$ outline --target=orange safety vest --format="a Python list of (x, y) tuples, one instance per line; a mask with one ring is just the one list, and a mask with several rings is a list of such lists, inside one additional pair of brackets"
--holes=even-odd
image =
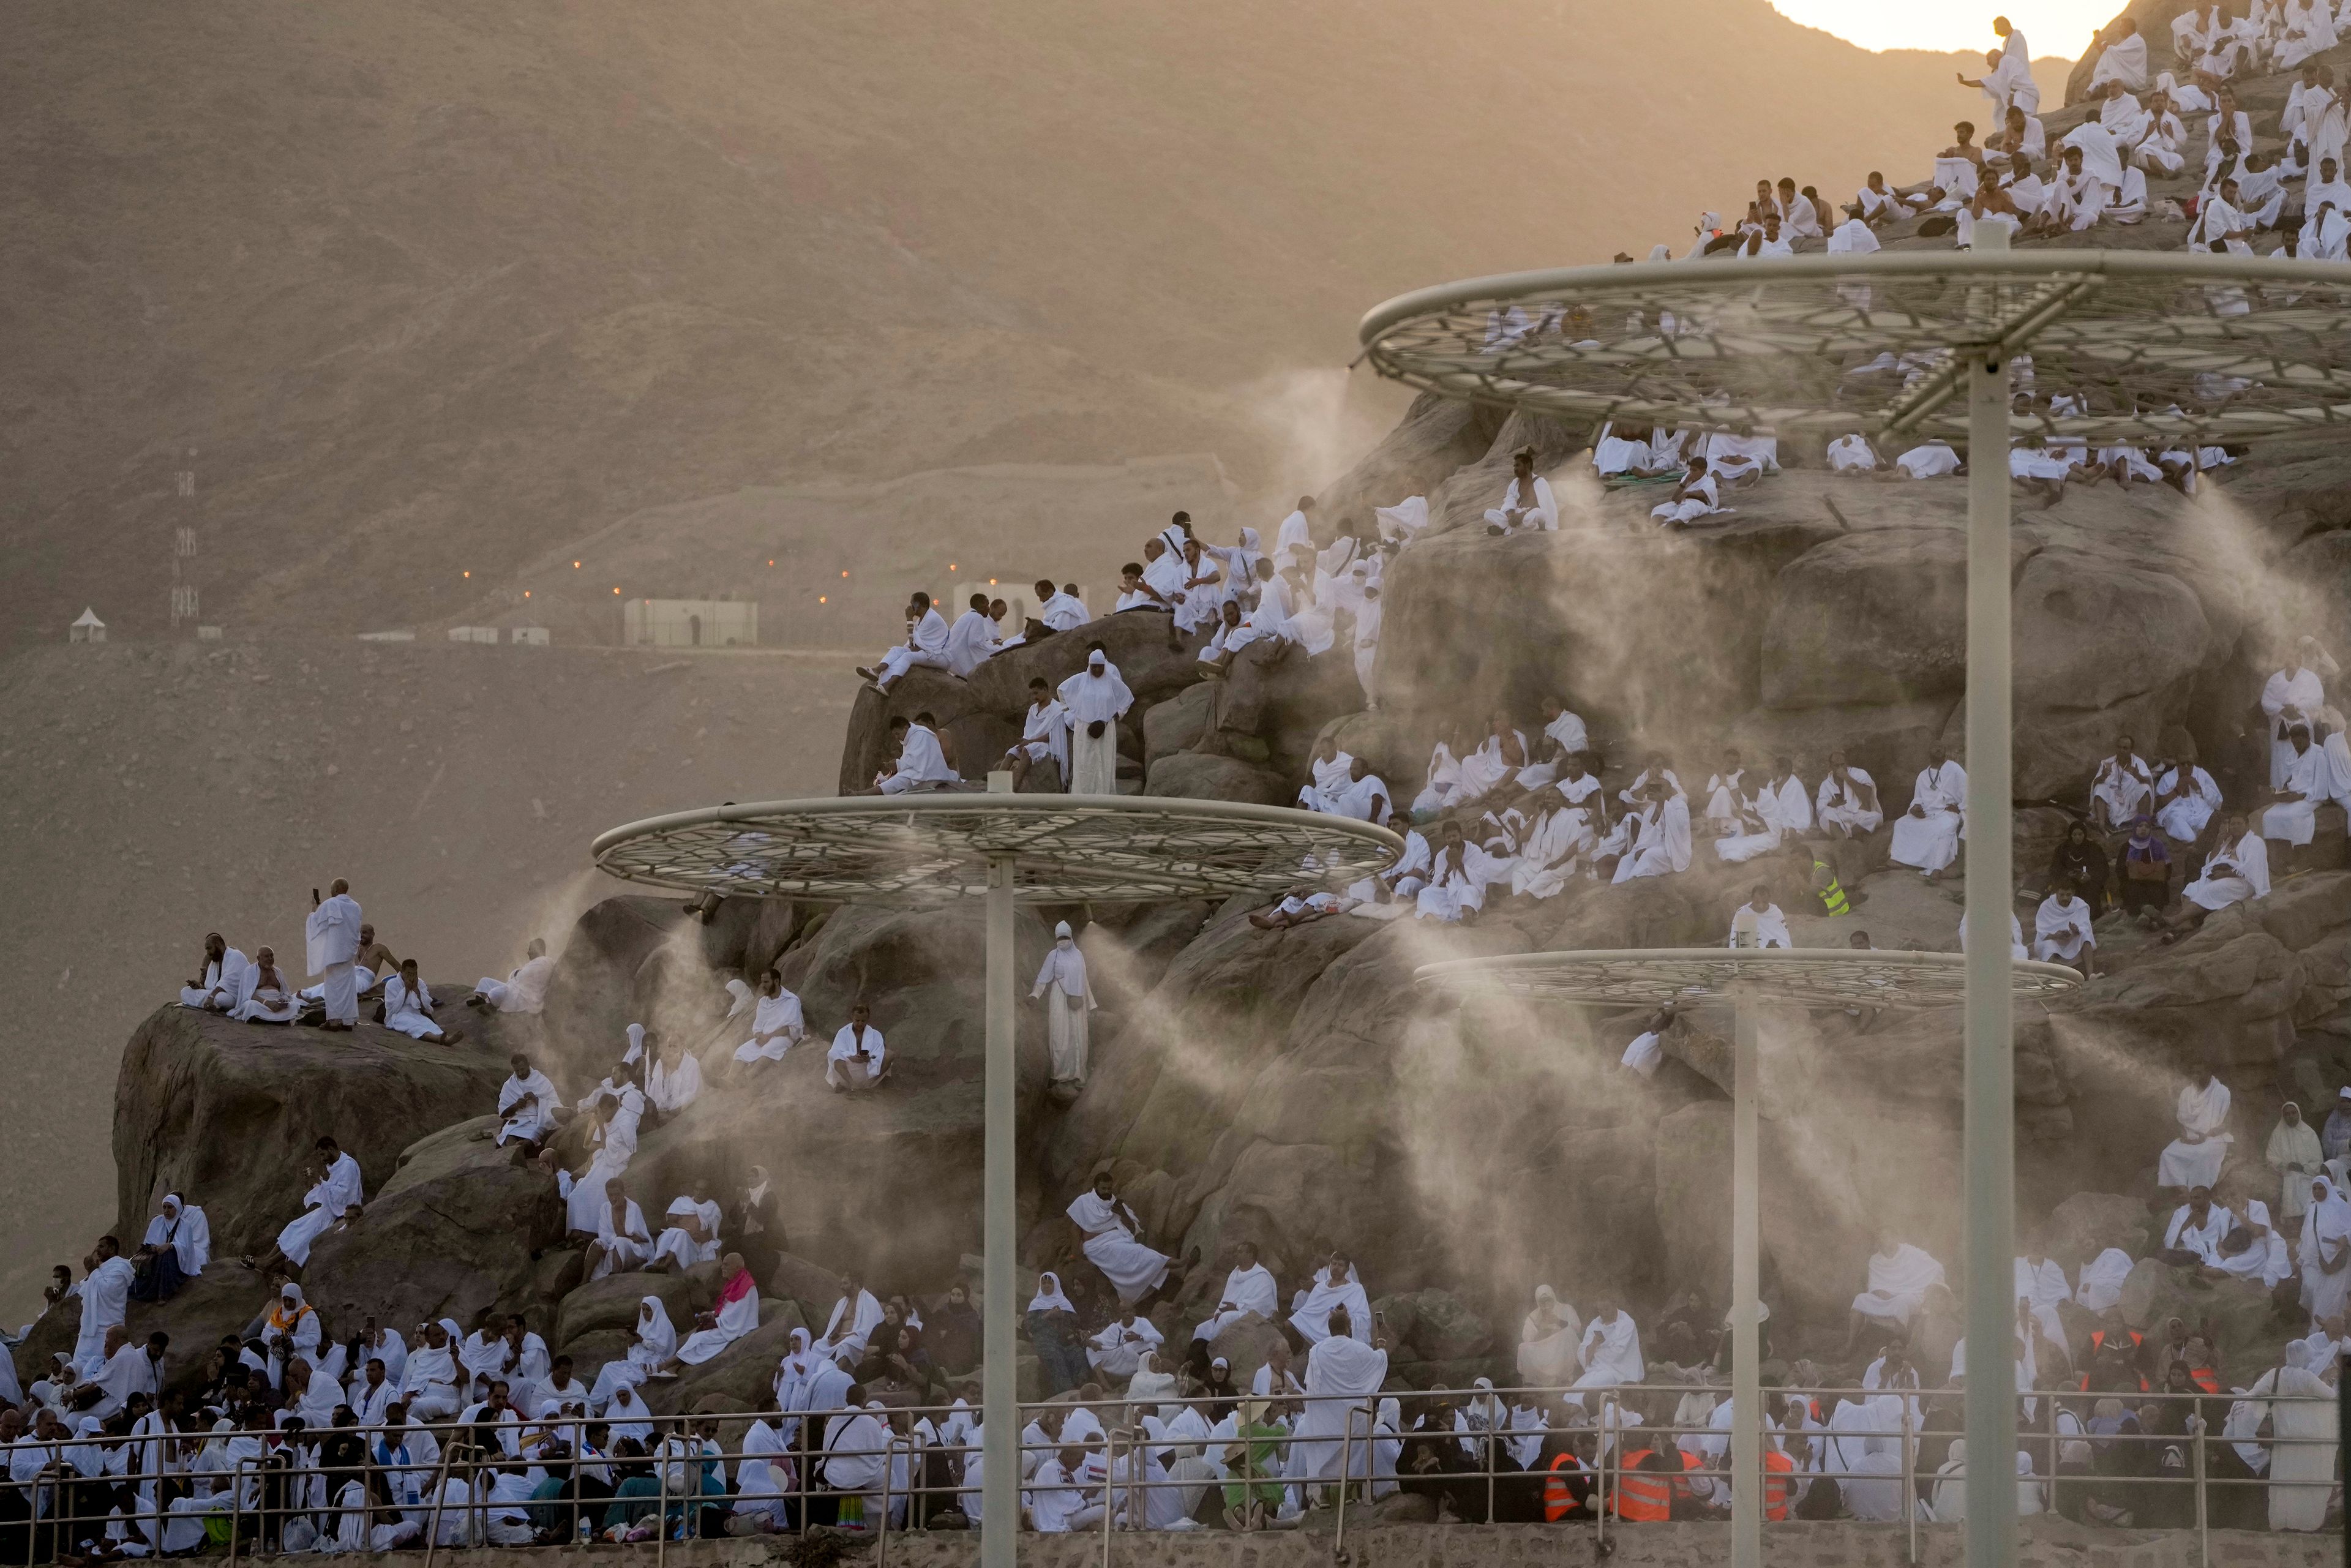
[(1577, 1510), (1578, 1504), (1562, 1473), (1563, 1466), (1567, 1470), (1581, 1473), (1584, 1469), (1573, 1453), (1562, 1452), (1548, 1465), (1543, 1491), (1544, 1515), (1547, 1521), (1558, 1521)]
[(2198, 1387), (2208, 1395), (2217, 1395), (2220, 1387), (2216, 1374), (2210, 1367), (2189, 1368), (2189, 1375)]
[(1624, 1469), (1618, 1479), (1617, 1513), (1621, 1521), (1635, 1522), (1665, 1522), (1670, 1519), (1673, 1483), (1665, 1472), (1635, 1469), (1642, 1459), (1651, 1457), (1652, 1450), (1645, 1449), (1624, 1457)]
[(1795, 1469), (1794, 1460), (1777, 1449), (1767, 1448), (1763, 1455), (1765, 1511), (1766, 1521), (1784, 1521), (1788, 1516), (1789, 1498), (1792, 1483), (1790, 1479)]
[[(2099, 1354), (2107, 1332), (2101, 1328), (2093, 1331), (2090, 1335), (2093, 1357)], [(2138, 1331), (2127, 1331), (2135, 1350), (2143, 1344), (2143, 1334)], [(2090, 1373), (2086, 1369), (2080, 1375), (2079, 1386), (2085, 1393), (2090, 1387)], [(2150, 1391), (2150, 1385), (2142, 1374), (2139, 1378), (2139, 1387), (2142, 1392)], [(2217, 1383), (2206, 1392), (2218, 1393)]]

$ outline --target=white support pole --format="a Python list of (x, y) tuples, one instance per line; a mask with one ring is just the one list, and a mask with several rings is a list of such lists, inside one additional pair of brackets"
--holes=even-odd
[[(1017, 1169), (1016, 1142), (1017, 1071), (1014, 957), (1015, 935), (1014, 861), (1008, 854), (989, 857), (985, 907), (986, 944), (983, 1346), (983, 1514), (980, 1553), (982, 1568), (1015, 1568), (1020, 1514), (1016, 1322)], [(999, 770), (988, 776), (988, 793), (1010, 793), (1012, 775)]]
[(1731, 1290), (1733, 1421), (1731, 1448), (1732, 1477), (1733, 1568), (1762, 1568), (1762, 1512), (1760, 1362), (1760, 1168), (1757, 1108), (1758, 1074), (1755, 1006), (1742, 987), (1734, 990), (1734, 1120)]
[[(1965, 1428), (1971, 1474), (2001, 1479), (1967, 1487), (1967, 1568), (2007, 1568), (2014, 1557), (2016, 1493), (2006, 1481), (2016, 1448), (2016, 1406), (2011, 1348), (2015, 1330), (2013, 1276), (2014, 1129), (2010, 917), (2012, 907), (2011, 558), (2008, 344), (1956, 349), (1969, 357), (1970, 485), (1965, 769), (1967, 773), (1965, 1077), (1966, 1325), (1971, 1372), (1965, 1389)], [(2006, 249), (2005, 226), (1979, 224), (1975, 232), (1979, 249)]]

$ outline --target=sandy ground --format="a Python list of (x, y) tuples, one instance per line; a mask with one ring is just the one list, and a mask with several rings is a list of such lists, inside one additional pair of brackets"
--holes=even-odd
[(265, 942), (298, 962), (309, 888), (345, 875), (381, 938), (439, 981), (506, 972), (534, 932), (559, 938), (578, 909), (620, 887), (590, 869), (587, 845), (603, 829), (648, 815), (720, 800), (830, 793), (856, 681), (844, 656), (643, 654), (557, 648), (369, 645), (348, 640), (206, 650), (201, 645), (40, 648), (0, 667), (0, 881), (13, 894), (0, 907), (0, 1066), (11, 1085), (9, 1202), (0, 1207), (0, 1322), (22, 1322), (51, 1262), (78, 1260), (115, 1211), (110, 1133), (116, 1061), (133, 1027), (197, 970), (203, 933), (215, 927), (247, 953)]

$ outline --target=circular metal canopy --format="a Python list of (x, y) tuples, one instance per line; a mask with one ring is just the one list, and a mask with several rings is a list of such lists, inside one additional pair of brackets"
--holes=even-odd
[(966, 792), (905, 798), (856, 797), (735, 804), (654, 818), (611, 830), (597, 839), (591, 852), (600, 868), (618, 877), (681, 890), (914, 905), (937, 904), (985, 893), (991, 860), (1010, 859), (1016, 898), (1024, 903), (1135, 902), (1241, 894), (1277, 894), (1299, 886), (1355, 880), (1388, 867), (1403, 851), (1403, 841), (1388, 830), (1353, 819), (1251, 804), (1173, 798)]
[(2351, 265), (2223, 256), (2055, 248), (2011, 253), (1911, 252), (1603, 266), (1506, 275), (1430, 287), (1387, 301), (1364, 319), (1359, 337), (1379, 374), (1448, 395), (1589, 422), (1663, 423), (1742, 433), (1894, 434), (1965, 441), (1964, 363), (1955, 347), (1998, 345), (2011, 356), (2030, 349), (2032, 388), (2082, 399), (2080, 409), (2054, 413), (2044, 401), (2011, 417), (2016, 437), (2066, 435), (2095, 441), (2228, 442), (2351, 422)]
[[(1743, 995), (1758, 1000), (1819, 1007), (1958, 1005), (1965, 996), (1965, 956), (1954, 953), (1885, 951), (1702, 948), (1552, 952), (1434, 963), (1416, 969), (1416, 982), (1458, 995), (1500, 995), (1530, 999), (1637, 1006)], [(2084, 977), (2071, 967), (2045, 962), (2011, 961), (2011, 990), (2018, 996), (2048, 997), (2080, 986)]]

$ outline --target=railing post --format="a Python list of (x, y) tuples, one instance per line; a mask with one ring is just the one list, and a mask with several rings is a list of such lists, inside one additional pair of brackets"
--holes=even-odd
[(666, 1482), (667, 1466), (662, 1455), (664, 1441), (657, 1437), (653, 1455), (657, 1486), (656, 1531), (656, 1568), (665, 1561), (665, 1544), (668, 1534), (666, 1513), (667, 1492)]
[(1608, 1467), (1614, 1446), (1609, 1436), (1611, 1404), (1607, 1396), (1604, 1396), (1601, 1407), (1603, 1416), (1600, 1445), (1595, 1457), (1594, 1500), (1595, 1504), (1595, 1555), (1604, 1557), (1607, 1552), (1606, 1520), (1611, 1502), (1611, 1494), (1608, 1483)]
[(1902, 1435), (1904, 1512), (1907, 1529), (1907, 1561), (1915, 1566), (1917, 1562), (1917, 1514), (1911, 1401), (1907, 1394), (1902, 1397)]
[(1120, 1428), (1113, 1427), (1104, 1433), (1106, 1464), (1102, 1497), (1103, 1514), (1102, 1552), (1102, 1568), (1109, 1568), (1112, 1548), (1112, 1533), (1115, 1510), (1113, 1501), (1115, 1483), (1115, 1469)]
[(2188, 1423), (2192, 1447), (2199, 1562), (2201, 1568), (2210, 1568), (2209, 1500), (2206, 1484), (2207, 1469), (2204, 1437), (2207, 1426), (2201, 1416), (2199, 1412), (2191, 1415)]
[(887, 1542), (891, 1500), (893, 1493), (893, 1470), (896, 1448), (896, 1437), (885, 1425), (881, 1480), (882, 1486), (880, 1517), (874, 1527), (876, 1533), (876, 1568), (886, 1568)]

